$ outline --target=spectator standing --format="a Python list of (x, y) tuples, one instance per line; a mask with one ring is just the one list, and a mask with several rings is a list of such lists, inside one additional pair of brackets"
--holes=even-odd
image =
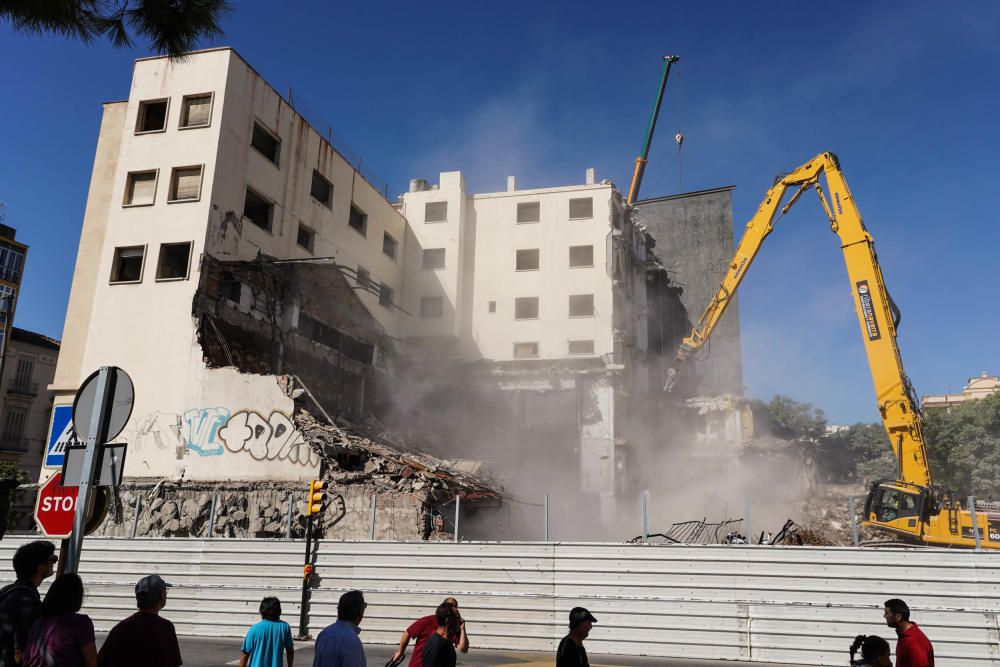
[(353, 590), (345, 593), (339, 599), (337, 608), (338, 620), (324, 629), (319, 635), (316, 642), (313, 667), (367, 667), (363, 645), (359, 636), (361, 630), (359, 626), (367, 606), (361, 591)]
[(438, 606), (435, 614), (436, 630), (426, 640), (422, 648), (422, 667), (456, 667), (457, 657), (455, 646), (449, 635), (456, 608), (446, 602)]
[[(421, 618), (411, 624), (404, 632), (400, 640), (399, 647), (391, 659), (393, 663), (399, 664), (405, 656), (406, 649), (411, 639), (415, 641), (414, 649), (408, 667), (423, 667), (423, 648), (429, 637), (435, 633), (438, 627), (436, 613)], [(453, 613), (446, 638), (450, 639), (461, 653), (467, 653), (469, 649), (469, 643), (464, 620), (461, 616), (457, 600), (453, 597), (448, 597), (442, 603), (452, 607)]]
[(583, 643), (592, 628), (592, 624), (598, 621), (586, 608), (576, 607), (569, 612), (569, 633), (563, 638), (558, 647), (557, 654), (556, 667), (589, 667), (589, 663)]
[(149, 575), (139, 580), (134, 588), (138, 611), (114, 626), (105, 640), (98, 654), (98, 666), (103, 667), (134, 667), (139, 664), (145, 667), (179, 667), (182, 663), (178, 641), (173, 624), (159, 614), (166, 604), (168, 584), (158, 575)]
[(29, 629), (41, 614), (41, 599), (37, 589), (43, 580), (53, 574), (53, 568), (58, 559), (55, 553), (55, 545), (47, 541), (33, 541), (18, 548), (12, 560), (17, 581), (0, 590), (0, 667), (12, 667), (21, 663), (25, 643)]
[[(891, 667), (890, 652), (890, 646), (885, 640), (878, 636), (857, 635), (850, 648), (850, 658), (852, 667)], [(861, 649), (861, 660), (855, 660), (855, 656), (859, 648)]]
[(895, 652), (896, 658), (896, 667), (934, 667), (935, 663), (932, 644), (916, 623), (910, 621), (910, 610), (907, 604), (901, 599), (889, 599), (884, 604), (884, 617), (888, 626), (895, 629), (898, 638)]
[(275, 597), (265, 597), (260, 604), (259, 610), (262, 620), (251, 627), (246, 635), (242, 646), (239, 667), (282, 667), (282, 653), (286, 654), (288, 667), (293, 667), (294, 647), (290, 628), (287, 622), (280, 620), (281, 612), (280, 600)]
[(93, 623), (87, 615), (78, 613), (82, 606), (84, 589), (81, 578), (75, 572), (58, 576), (51, 585), (42, 603), (41, 616), (32, 626), (27, 636), (23, 658), (23, 667), (97, 667), (97, 656)]

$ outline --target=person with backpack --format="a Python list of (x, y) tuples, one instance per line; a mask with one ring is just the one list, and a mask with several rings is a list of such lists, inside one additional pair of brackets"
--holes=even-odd
[(51, 542), (39, 540), (25, 544), (18, 548), (12, 560), (17, 580), (0, 590), (0, 667), (14, 667), (21, 664), (28, 632), (33, 623), (42, 615), (42, 605), (38, 587), (42, 581), (53, 574), (53, 568), (58, 559), (55, 553), (56, 546)]
[(89, 616), (78, 613), (83, 604), (84, 590), (81, 578), (76, 573), (67, 573), (56, 578), (49, 588), (42, 603), (42, 616), (32, 626), (28, 634), (23, 657), (23, 667), (97, 667), (97, 655), (93, 622)]
[(280, 600), (275, 597), (265, 597), (260, 604), (259, 611), (262, 620), (250, 627), (245, 637), (241, 650), (239, 667), (282, 667), (282, 652), (287, 658), (287, 667), (293, 667), (294, 649), (291, 631), (288, 623), (280, 620), (281, 612)]

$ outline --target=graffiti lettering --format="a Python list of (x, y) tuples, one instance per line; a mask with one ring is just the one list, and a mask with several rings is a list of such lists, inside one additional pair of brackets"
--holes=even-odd
[(218, 431), (218, 437), (229, 451), (236, 453), (245, 451), (258, 460), (281, 460), (304, 465), (318, 465), (319, 457), (305, 441), (286, 414), (276, 411), (272, 412), (268, 420), (256, 412), (248, 411), (234, 413), (224, 427)]
[(226, 408), (216, 407), (214, 408), (197, 408), (188, 410), (183, 414), (184, 424), (184, 436), (189, 450), (201, 456), (218, 456), (224, 453), (224, 448), (221, 442), (217, 439), (217, 435), (230, 416), (230, 411)]

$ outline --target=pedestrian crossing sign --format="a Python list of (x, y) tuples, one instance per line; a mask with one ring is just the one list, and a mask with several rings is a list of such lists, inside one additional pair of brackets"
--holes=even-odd
[(63, 467), (66, 447), (77, 442), (72, 420), (72, 405), (58, 405), (53, 408), (52, 419), (44, 464), (45, 467), (55, 467), (59, 468)]

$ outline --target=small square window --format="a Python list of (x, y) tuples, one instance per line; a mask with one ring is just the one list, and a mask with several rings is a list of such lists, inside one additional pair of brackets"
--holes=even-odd
[(130, 172), (127, 177), (123, 206), (137, 206), (150, 205), (154, 204), (158, 170), (151, 170), (140, 172)]
[(539, 344), (536, 342), (523, 342), (521, 343), (514, 343), (514, 349), (513, 354), (514, 358), (537, 358), (539, 355)]
[(488, 304), (488, 312), (491, 313), (496, 313), (496, 301), (489, 301)]
[(583, 354), (594, 354), (594, 340), (570, 340), (568, 343), (568, 353), (572, 355)]
[(367, 215), (352, 203), (350, 210), (349, 219), (349, 226), (359, 232), (362, 236), (366, 236), (367, 228)]
[(442, 222), (447, 222), (447, 215), (448, 201), (442, 201), (440, 202), (427, 202), (425, 205), (425, 223)]
[(539, 316), (539, 297), (521, 297), (515, 299), (515, 319), (537, 319)]
[(137, 134), (153, 132), (160, 132), (165, 131), (169, 99), (140, 101), (137, 119), (136, 130)]
[(571, 246), (569, 249), (569, 267), (591, 267), (594, 265), (593, 256), (593, 245), (584, 245), (582, 246)]
[(313, 170), (310, 194), (312, 198), (328, 208), (332, 207), (333, 191), (333, 185), (316, 170)]
[(538, 270), (540, 265), (539, 254), (539, 249), (522, 249), (516, 251), (516, 271)]
[(157, 269), (156, 280), (172, 280), (187, 279), (189, 272), (191, 242), (179, 243), (161, 244)]
[(307, 227), (300, 224), (297, 231), (297, 245), (307, 250), (311, 253), (314, 249), (315, 232)]
[(280, 139), (271, 132), (260, 123), (255, 121), (253, 128), (252, 135), (251, 146), (270, 161), (277, 166), (279, 163), (280, 143)]
[(245, 197), (243, 217), (248, 219), (255, 225), (269, 232), (272, 230), (273, 207), (273, 203), (257, 193), (249, 187), (247, 187)]
[(141, 281), (144, 261), (145, 246), (132, 246), (130, 247), (119, 247), (115, 249), (110, 283), (136, 283)]
[(443, 317), (443, 297), (422, 297), (420, 303), (420, 317), (428, 319), (435, 318), (439, 318)]
[(184, 129), (206, 127), (210, 125), (213, 97), (211, 93), (206, 94), (188, 95), (183, 98), (179, 128)]
[(540, 202), (526, 202), (517, 204), (517, 224), (535, 223), (540, 221)]
[(168, 202), (196, 201), (200, 199), (200, 192), (202, 177), (202, 166), (174, 168), (172, 172)]
[(388, 233), (384, 233), (382, 252), (395, 261), (398, 244), (397, 240)]
[(239, 305), (241, 301), (242, 291), (242, 286), (232, 273), (227, 272), (222, 274), (219, 283), (219, 296), (234, 304)]
[(422, 269), (440, 269), (445, 268), (445, 255), (446, 249), (442, 248), (434, 248), (432, 249), (426, 249), (423, 251), (422, 262)]
[(369, 270), (359, 265), (357, 268), (357, 280), (360, 286), (365, 287), (371, 282), (371, 278)]
[(593, 198), (575, 198), (569, 200), (569, 217), (571, 220), (576, 219), (589, 219), (593, 217)]
[(393, 306), (394, 291), (391, 287), (384, 283), (380, 283), (379, 288), (379, 303), (383, 306), (390, 308)]
[(593, 294), (585, 294), (581, 295), (569, 295), (569, 317), (591, 317), (594, 313), (594, 299)]

